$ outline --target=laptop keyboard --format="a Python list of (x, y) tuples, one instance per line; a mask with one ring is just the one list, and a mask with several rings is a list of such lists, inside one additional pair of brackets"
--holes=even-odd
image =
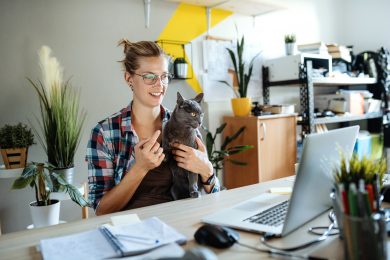
[(244, 221), (266, 225), (273, 226), (277, 227), (283, 223), (286, 215), (289, 201), (287, 200), (268, 209), (250, 217), (244, 220)]

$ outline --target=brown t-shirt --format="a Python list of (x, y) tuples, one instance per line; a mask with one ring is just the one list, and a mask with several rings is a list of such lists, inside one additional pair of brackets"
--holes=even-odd
[(173, 199), (170, 191), (172, 184), (172, 175), (167, 162), (162, 162), (161, 165), (149, 171), (141, 182), (133, 196), (129, 202), (123, 210), (125, 210), (148, 206), (170, 201), (174, 200)]

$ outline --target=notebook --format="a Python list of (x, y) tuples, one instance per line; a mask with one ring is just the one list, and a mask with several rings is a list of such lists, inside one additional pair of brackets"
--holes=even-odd
[(359, 126), (353, 126), (329, 131), (324, 133), (308, 135), (304, 140), (302, 154), (297, 173), (291, 197), (287, 195), (264, 193), (234, 206), (203, 217), (201, 222), (212, 224), (222, 225), (244, 230), (262, 233), (268, 232), (280, 236), (284, 236), (329, 209), (332, 205), (329, 195), (333, 186), (333, 169), (340, 163), (340, 150), (347, 156), (352, 156), (353, 150), (359, 130)]
[(66, 236), (59, 237), (41, 240), (40, 247), (43, 259), (103, 259), (137, 255), (142, 254), (157, 249), (175, 242), (181, 244), (186, 243), (186, 237), (178, 232), (174, 229), (163, 222), (156, 217), (153, 217), (137, 223), (128, 225), (114, 226), (110, 226), (106, 225), (93, 230)]

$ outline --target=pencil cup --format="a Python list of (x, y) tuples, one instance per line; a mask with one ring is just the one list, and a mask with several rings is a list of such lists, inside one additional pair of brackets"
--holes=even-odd
[(387, 259), (387, 245), (386, 222), (383, 214), (376, 213), (368, 217), (353, 217), (342, 213), (343, 229), (342, 228), (344, 246), (347, 259)]

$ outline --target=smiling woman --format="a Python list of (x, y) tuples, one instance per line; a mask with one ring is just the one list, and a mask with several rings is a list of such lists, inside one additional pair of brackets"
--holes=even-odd
[[(88, 162), (89, 198), (98, 215), (166, 202), (173, 200), (172, 191), (172, 174), (167, 163), (163, 161), (165, 156), (160, 145), (162, 140), (161, 133), (170, 116), (169, 111), (161, 105), (172, 76), (168, 70), (167, 57), (159, 46), (154, 42), (144, 41), (132, 43), (125, 39), (120, 41), (119, 45), (124, 47), (125, 58), (122, 62), (125, 70), (124, 75), (125, 80), (133, 93), (133, 98), (129, 105), (117, 113), (99, 122), (92, 130), (91, 137), (88, 143), (86, 159)], [(210, 163), (202, 146), (197, 149), (185, 146), (182, 150), (183, 157), (188, 158), (191, 168), (206, 169), (197, 173), (203, 178), (212, 175), (212, 166), (209, 173)], [(219, 191), (219, 184), (217, 180), (202, 187), (205, 192)]]

